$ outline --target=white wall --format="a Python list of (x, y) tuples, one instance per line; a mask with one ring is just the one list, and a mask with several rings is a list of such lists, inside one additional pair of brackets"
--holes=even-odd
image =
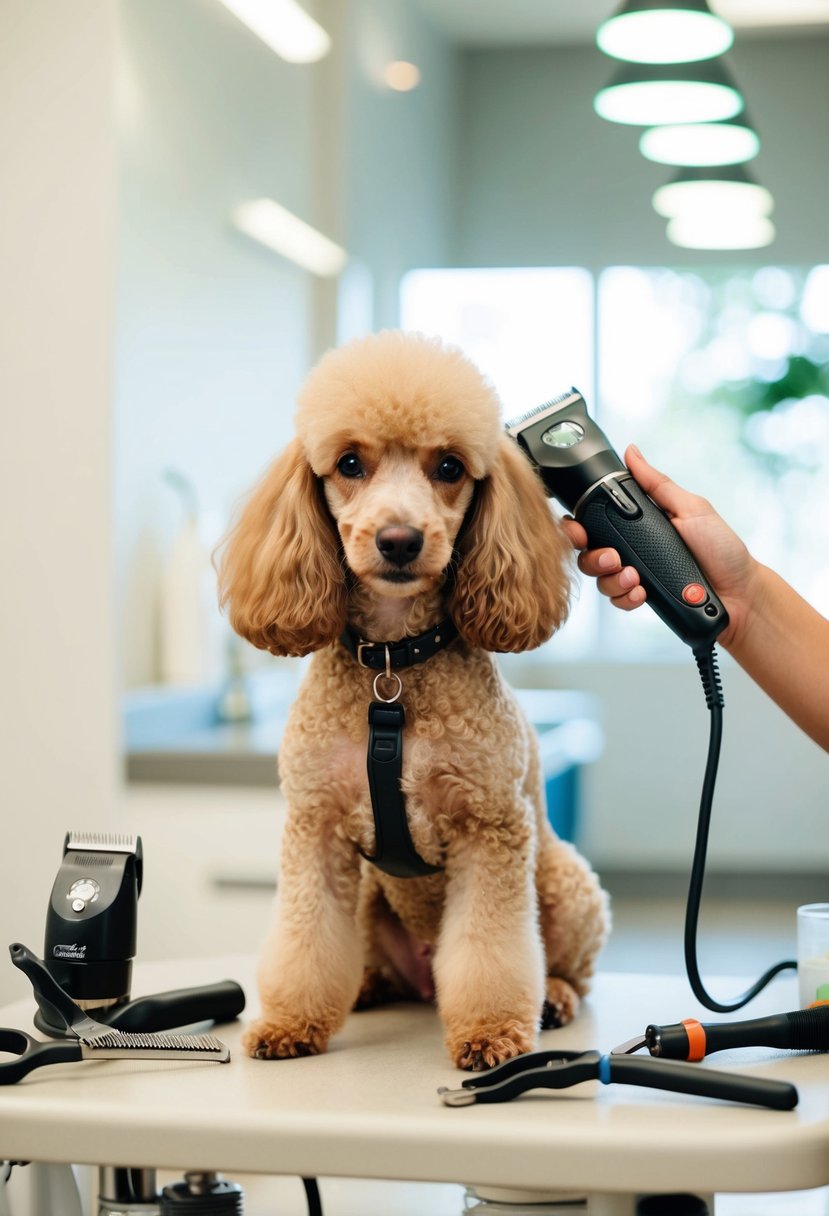
[[(413, 267), (443, 264), (450, 256), (459, 111), (459, 57), (457, 51), (433, 30), (414, 5), (402, 0), (354, 0), (337, 4), (344, 41), (344, 62), (342, 126), (343, 226), (347, 247), (355, 260), (366, 267), (373, 280), (375, 329), (399, 324), (399, 283), (404, 274)], [(421, 87), (406, 93), (391, 91), (383, 82), (382, 73), (386, 63), (400, 59), (416, 63), (421, 71)]]
[(3, 555), (3, 589), (0, 631), (0, 814), (0, 1001), (25, 995), (28, 986), (9, 965), (4, 946), (17, 938), (40, 953), (49, 894), (68, 828), (107, 829), (114, 814), (118, 741), (115, 710), (110, 451), (115, 229), (115, 132), (112, 99), (115, 12), (109, 0), (76, 0), (69, 6), (46, 0), (7, 0), (0, 8), (0, 323), (0, 549)]
[(319, 224), (316, 212), (314, 92), (320, 82), (320, 66), (288, 64), (277, 56), (215, 0), (120, 0), (119, 119), (119, 256), (115, 431), (116, 539), (121, 681), (127, 687), (157, 680), (157, 616), (160, 571), (182, 517), (178, 500), (162, 481), (163, 469), (174, 466), (194, 482), (212, 543), (224, 529), (229, 511), (289, 437), (296, 391), (308, 367), (313, 300), (311, 275), (239, 234), (230, 223), (234, 206), (245, 199), (269, 196), (310, 223)]

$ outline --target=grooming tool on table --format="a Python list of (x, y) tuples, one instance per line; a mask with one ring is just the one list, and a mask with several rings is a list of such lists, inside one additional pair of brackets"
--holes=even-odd
[(210, 1059), (223, 1063), (230, 1061), (230, 1052), (226, 1045), (210, 1035), (191, 1035), (133, 1034), (108, 1027), (91, 1019), (53, 979), (43, 963), (22, 944), (13, 942), (9, 948), (12, 961), (30, 980), (41, 1008), (49, 1008), (49, 1022), (62, 1023), (69, 1038), (60, 1042), (39, 1042), (24, 1032), (8, 1028), (0, 1028), (0, 1051), (16, 1055), (16, 1059), (0, 1065), (0, 1085), (14, 1083), (34, 1069), (44, 1065), (92, 1059)]
[(138, 898), (142, 887), (143, 861), (141, 838), (135, 835), (69, 831), (65, 837), (62, 860), (51, 893), (45, 930), (44, 961), (51, 976), (80, 1007), (99, 1011), (125, 1002), (129, 997), (133, 958), (136, 952)]
[(682, 640), (694, 648), (710, 646), (728, 622), (727, 613), (666, 514), (644, 493), (597, 424), (589, 417), (582, 395), (574, 388), (506, 424), (507, 432), (518, 442), (540, 474), (548, 494), (556, 497), (587, 531), (591, 548), (609, 546), (618, 551), (623, 564), (637, 567), (651, 607)]
[(621, 1083), (769, 1107), (780, 1110), (791, 1110), (798, 1104), (797, 1088), (788, 1083), (701, 1068), (685, 1063), (666, 1062), (645, 1057), (610, 1056), (594, 1051), (579, 1052), (549, 1051), (516, 1057), (487, 1072), (464, 1081), (459, 1089), (440, 1088), (438, 1092), (443, 1102), (451, 1106), (505, 1102), (535, 1088), (565, 1089), (585, 1081), (598, 1080), (603, 1084)]
[(208, 1021), (220, 1023), (234, 1020), (243, 1012), (246, 1003), (244, 991), (236, 981), (224, 980), (211, 984), (192, 988), (175, 990), (136, 998), (96, 1016), (98, 1020), (109, 1027), (131, 1032), (158, 1032)]
[[(140, 836), (70, 831), (65, 836), (62, 861), (52, 889), (46, 921), (44, 963), (53, 980), (83, 1009), (108, 1026), (131, 1032), (157, 1032), (208, 1021), (223, 1022), (237, 1018), (245, 1006), (245, 995), (239, 984), (229, 980), (190, 989), (167, 992), (130, 1000), (132, 960), (136, 953), (138, 900), (143, 878), (143, 850)], [(35, 1027), (54, 1038), (71, 1034), (63, 1020), (53, 1021), (49, 1006), (42, 1006), (35, 1015)]]
[(729, 1048), (753, 1046), (766, 1046), (790, 1050), (829, 1051), (829, 1004), (750, 1020), (725, 1023), (701, 1023), (694, 1019), (686, 1019), (679, 1023), (661, 1026), (653, 1024), (647, 1026), (644, 1033), (613, 1049), (612, 1056), (629, 1055), (646, 1046), (651, 1056), (674, 1060), (697, 1061), (712, 1053)]

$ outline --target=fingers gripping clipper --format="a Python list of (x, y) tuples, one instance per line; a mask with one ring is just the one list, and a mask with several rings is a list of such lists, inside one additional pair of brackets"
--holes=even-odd
[(688, 549), (663, 511), (644, 493), (597, 424), (589, 417), (584, 399), (575, 387), (541, 406), (507, 423), (506, 430), (526, 453), (540, 475), (549, 496), (554, 496), (585, 527), (591, 547), (612, 547), (618, 551), (623, 564), (636, 566), (654, 612), (692, 649), (708, 649), (728, 623), (728, 615)]

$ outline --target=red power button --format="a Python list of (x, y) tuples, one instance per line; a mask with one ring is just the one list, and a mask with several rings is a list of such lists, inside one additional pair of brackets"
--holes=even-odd
[(705, 589), (700, 583), (689, 583), (682, 591), (682, 598), (689, 604), (696, 606), (702, 604), (708, 597)]

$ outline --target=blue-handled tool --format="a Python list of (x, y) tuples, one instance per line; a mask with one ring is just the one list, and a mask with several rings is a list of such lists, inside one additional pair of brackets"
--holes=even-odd
[(515, 1057), (488, 1072), (466, 1079), (458, 1089), (440, 1088), (438, 1092), (444, 1104), (451, 1106), (506, 1102), (532, 1089), (566, 1089), (585, 1081), (598, 1080), (603, 1084), (620, 1083), (763, 1106), (779, 1110), (792, 1110), (798, 1103), (798, 1092), (790, 1083), (702, 1068), (688, 1063), (670, 1062), (644, 1057), (604, 1055), (597, 1051), (574, 1052), (562, 1051), (546, 1051)]

